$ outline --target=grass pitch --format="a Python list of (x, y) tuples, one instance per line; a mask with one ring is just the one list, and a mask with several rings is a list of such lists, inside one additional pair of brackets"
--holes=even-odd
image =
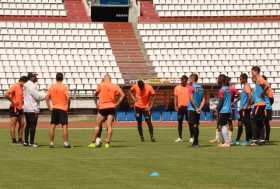
[[(118, 128), (114, 129), (112, 148), (91, 149), (87, 148), (92, 130), (82, 129), (74, 129), (70, 131), (71, 142), (75, 147), (71, 149), (64, 149), (61, 144), (61, 130), (57, 131), (56, 149), (48, 149), (48, 135), (46, 129), (39, 129), (37, 133), (37, 143), (42, 146), (36, 149), (9, 144), (8, 129), (0, 129), (0, 189), (90, 189), (176, 189), (257, 189), (279, 189), (280, 167), (280, 129), (272, 128), (272, 138), (273, 142), (271, 145), (252, 147), (233, 147), (229, 149), (221, 149), (207, 143), (214, 136), (214, 128), (201, 128), (201, 149), (192, 149), (188, 143), (177, 144), (173, 142), (177, 135), (177, 129), (173, 128), (159, 128), (155, 129), (157, 142), (153, 144), (148, 140), (142, 144), (139, 140), (136, 128)], [(160, 177), (150, 177), (149, 173), (154, 171), (159, 172)], [(184, 128), (186, 134), (188, 129)], [(148, 138), (146, 129), (146, 140)]]

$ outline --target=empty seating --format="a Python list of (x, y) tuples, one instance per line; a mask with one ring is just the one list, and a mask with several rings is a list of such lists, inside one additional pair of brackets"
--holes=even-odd
[(53, 82), (56, 72), (62, 72), (65, 74), (66, 82), (70, 86), (70, 90), (86, 91), (94, 89), (105, 73), (109, 73), (113, 77), (113, 82), (121, 84), (124, 83), (123, 79), (116, 62), (109, 42), (102, 24), (82, 23), (46, 23), (6, 22), (0, 22), (0, 90), (6, 90), (12, 84), (22, 75), (26, 75), (27, 72), (37, 72), (39, 75), (39, 85), (41, 89), (47, 89), (49, 84)]
[(267, 1), (259, 0), (152, 0), (160, 17), (188, 17), (207, 16), (205, 17), (212, 16), (273, 16), (280, 15), (280, 0), (265, 0)]
[(263, 73), (269, 77), (269, 81), (274, 89), (280, 88), (280, 71), (279, 67), (280, 57), (280, 22), (257, 22), (241, 23), (233, 22), (231, 23), (178, 23), (170, 24), (166, 23), (138, 24), (138, 29), (145, 48), (159, 78), (172, 79), (179, 79), (181, 75), (186, 74), (188, 75), (194, 72), (199, 73), (201, 78), (200, 82), (206, 83), (216, 83), (216, 78), (221, 72), (229, 75), (235, 83), (239, 82), (239, 77), (242, 72), (250, 74), (250, 70), (253, 65), (259, 65), (262, 69)]
[(67, 13), (64, 5), (63, 0), (1, 0), (0, 5), (0, 15), (11, 16), (67, 16)]

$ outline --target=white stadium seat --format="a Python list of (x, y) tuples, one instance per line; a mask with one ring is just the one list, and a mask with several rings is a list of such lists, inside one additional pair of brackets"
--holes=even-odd
[[(63, 72), (71, 90), (78, 90), (82, 91), (93, 90), (101, 79), (102, 73), (106, 72), (110, 73), (114, 81), (120, 84), (124, 83), (122, 76), (116, 62), (108, 39), (104, 32), (103, 24), (96, 23), (75, 23), (71, 24), (65, 23), (44, 23), (4, 22), (0, 22), (0, 36), (2, 39), (0, 42), (0, 85), (1, 89), (5, 89), (12, 84), (23, 74), (27, 75), (27, 72), (36, 71), (39, 75), (39, 84), (41, 89), (46, 89), (53, 81), (57, 72)], [(68, 40), (76, 34), (78, 39)], [(87, 39), (92, 36), (94, 40), (89, 43)], [(74, 32), (69, 28), (75, 28), (76, 32)], [(3, 35), (8, 37), (3, 38)], [(20, 31), (17, 33), (14, 31)], [(82, 41), (80, 39), (86, 39)], [(81, 93), (86, 94), (86, 92)]]
[(203, 82), (211, 84), (216, 83), (216, 78), (218, 74), (225, 73), (232, 77), (232, 82), (238, 82), (240, 74), (243, 72), (249, 74), (252, 65), (259, 65), (263, 71), (264, 74), (270, 77), (269, 81), (273, 82), (272, 88), (276, 89), (280, 84), (280, 68), (279, 64), (280, 60), (280, 22), (236, 22), (230, 23), (163, 23), (159, 24), (155, 23), (145, 23), (137, 25), (138, 30), (145, 47), (150, 60), (159, 78), (167, 79), (170, 78), (177, 79), (183, 74), (195, 72), (199, 74)]

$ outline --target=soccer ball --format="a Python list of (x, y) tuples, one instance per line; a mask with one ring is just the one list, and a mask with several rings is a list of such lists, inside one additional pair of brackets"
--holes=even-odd
[(44, 100), (45, 99), (47, 95), (44, 91), (40, 91), (39, 94), (39, 98), (40, 100)]
[(101, 138), (97, 138), (95, 144), (96, 142), (96, 147), (101, 147), (102, 143), (102, 142)]

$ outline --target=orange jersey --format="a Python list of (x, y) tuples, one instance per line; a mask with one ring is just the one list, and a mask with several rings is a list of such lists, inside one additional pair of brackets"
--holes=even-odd
[(188, 86), (177, 85), (174, 89), (174, 96), (177, 97), (177, 103), (178, 107), (184, 106), (188, 106), (192, 93), (192, 88)]
[(54, 84), (49, 88), (48, 93), (48, 98), (51, 100), (53, 109), (57, 109), (61, 110), (68, 111), (68, 107), (69, 97), (68, 87), (62, 83), (58, 82), (59, 83)]
[(99, 99), (98, 108), (101, 109), (115, 108), (116, 106), (116, 97), (120, 95), (120, 92), (121, 90), (119, 86), (110, 82), (101, 82), (103, 83), (99, 84), (96, 90), (96, 91), (98, 94)]
[(24, 103), (23, 92), (23, 86), (19, 83), (15, 83), (17, 84), (12, 85), (10, 89), (6, 92), (9, 93), (9, 96), (8, 96), (12, 103), (11, 102), (11, 107), (16, 108), (20, 110), (24, 109), (23, 108)]
[(269, 98), (273, 98), (274, 94), (273, 96), (273, 91), (270, 86), (267, 91), (267, 95)]
[(135, 107), (142, 108), (148, 108), (150, 104), (150, 98), (155, 95), (155, 92), (152, 86), (148, 84), (145, 84), (144, 89), (145, 90), (140, 90), (140, 89), (137, 84), (136, 84), (132, 86), (130, 90), (135, 96), (136, 98)]

